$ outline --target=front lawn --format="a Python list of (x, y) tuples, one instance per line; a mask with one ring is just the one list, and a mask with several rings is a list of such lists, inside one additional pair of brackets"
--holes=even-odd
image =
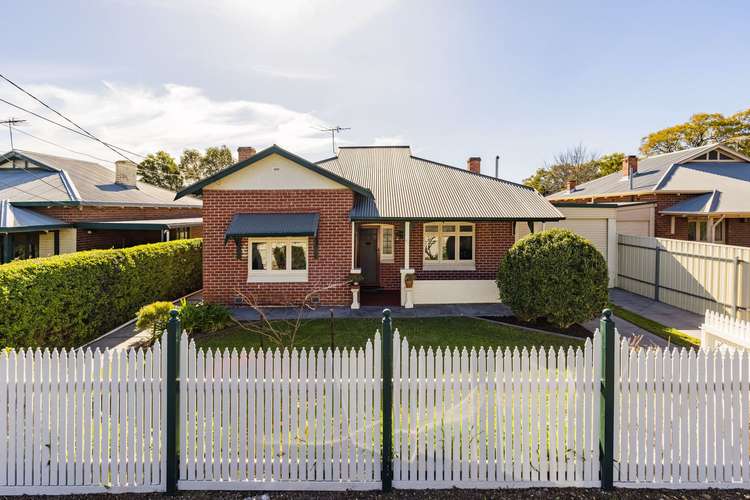
[[(493, 323), (479, 319), (463, 317), (441, 317), (439, 318), (422, 318), (394, 319), (394, 327), (414, 345), (438, 347), (502, 347), (517, 348), (536, 346), (554, 347), (583, 346), (583, 340), (550, 334), (545, 334)], [(218, 349), (274, 347), (267, 339), (262, 342), (259, 335), (246, 330), (239, 326), (233, 326), (222, 331), (211, 334), (195, 336), (196, 344), (200, 347)], [(373, 337), (375, 330), (381, 328), (381, 319), (335, 319), (333, 326), (333, 344), (338, 347), (363, 347), (368, 339)], [(331, 322), (327, 319), (305, 321), (297, 337), (295, 347), (331, 347)]]

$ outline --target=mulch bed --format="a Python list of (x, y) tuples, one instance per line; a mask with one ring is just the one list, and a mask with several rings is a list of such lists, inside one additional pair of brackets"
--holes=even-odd
[(560, 328), (544, 320), (538, 320), (534, 322), (525, 322), (520, 320), (514, 316), (495, 316), (491, 317), (483, 317), (483, 319), (514, 325), (541, 330), (553, 333), (556, 333), (583, 339), (593, 337), (593, 333), (579, 324), (575, 324), (566, 329)]
[[(261, 499), (264, 494), (271, 500), (288, 500), (317, 499), (324, 500), (417, 499), (443, 500), (454, 499), (486, 500), (499, 499), (519, 500), (524, 499), (561, 500), (576, 500), (580, 499), (671, 500), (693, 499), (744, 500), (750, 499), (750, 490), (660, 490), (638, 489), (620, 489), (610, 492), (603, 492), (599, 489), (571, 488), (536, 488), (534, 489), (465, 490), (458, 489), (444, 490), (395, 490), (385, 495), (379, 491), (367, 492), (269, 492), (265, 493), (212, 491), (179, 492), (176, 497), (199, 500), (214, 500), (218, 499), (239, 500), (253, 498)], [(164, 494), (152, 493), (150, 494), (121, 494), (114, 496), (105, 494), (89, 495), (77, 495), (54, 497), (23, 497), (44, 499), (57, 498), (64, 500), (96, 500), (164, 499)]]

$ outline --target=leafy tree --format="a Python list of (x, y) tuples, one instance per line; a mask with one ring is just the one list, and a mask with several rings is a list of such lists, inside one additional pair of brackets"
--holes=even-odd
[(183, 182), (180, 168), (173, 157), (168, 153), (164, 151), (159, 151), (149, 155), (137, 166), (137, 171), (142, 181), (157, 186), (174, 191), (178, 190), (183, 186)]
[(203, 155), (198, 149), (187, 149), (183, 151), (180, 160), (180, 169), (186, 183), (191, 183), (209, 176), (230, 165), (235, 162), (231, 152), (227, 146), (223, 145), (219, 147), (208, 147)]
[(196, 149), (185, 149), (181, 156), (179, 165), (183, 178), (186, 183), (191, 183), (201, 179), (203, 177), (202, 172), (202, 154)]
[(211, 175), (234, 163), (234, 160), (231, 152), (225, 144), (219, 147), (211, 147), (207, 148), (201, 162), (203, 178)]
[(715, 142), (725, 142), (730, 146), (745, 154), (750, 154), (750, 108), (726, 117), (719, 113), (696, 113), (686, 122), (668, 127), (649, 134), (642, 139), (640, 150), (644, 155), (649, 155), (672, 152), (687, 148), (701, 146)]
[(537, 169), (533, 175), (523, 181), (525, 185), (532, 187), (544, 196), (563, 190), (568, 180), (575, 180), (579, 183), (585, 182), (619, 170), (625, 154), (615, 153), (599, 157), (594, 153), (590, 151), (583, 145), (579, 145), (557, 154), (552, 161), (541, 168)]

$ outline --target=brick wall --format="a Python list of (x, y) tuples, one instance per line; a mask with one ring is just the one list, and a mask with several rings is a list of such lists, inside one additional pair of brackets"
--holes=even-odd
[(726, 243), (732, 245), (746, 246), (750, 247), (750, 222), (745, 222), (745, 219), (725, 219), (726, 227)]
[[(348, 217), (353, 203), (353, 193), (348, 190), (325, 190), (204, 190), (203, 201), (203, 227), (204, 299), (210, 302), (232, 305), (238, 296), (237, 291), (253, 294), (259, 303), (275, 305), (297, 303), (308, 293), (323, 286), (347, 282), (351, 267), (351, 224)], [(243, 239), (244, 252), (241, 260), (235, 257), (235, 244), (231, 241), (224, 245), (224, 235), (234, 213), (257, 213), (280, 212), (316, 212), (320, 214), (318, 244), (318, 258), (314, 257), (312, 237), (308, 242), (308, 283), (248, 283), (247, 239)], [(335, 287), (321, 293), (320, 300), (322, 305), (348, 305), (352, 302), (349, 285)]]
[[(146, 220), (201, 216), (201, 208), (106, 207), (82, 206), (84, 207), (56, 207), (34, 208), (33, 210), (66, 222), (73, 222), (107, 220)], [(156, 242), (160, 241), (160, 231), (128, 231), (88, 230), (78, 229), (77, 234), (77, 250), (103, 249), (115, 247), (131, 246), (139, 244)]]

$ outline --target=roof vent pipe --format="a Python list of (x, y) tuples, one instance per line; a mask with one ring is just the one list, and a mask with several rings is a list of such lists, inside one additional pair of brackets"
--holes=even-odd
[(498, 155), (496, 155), (495, 162), (495, 177), (496, 179), (499, 178), (499, 166), (500, 156)]

